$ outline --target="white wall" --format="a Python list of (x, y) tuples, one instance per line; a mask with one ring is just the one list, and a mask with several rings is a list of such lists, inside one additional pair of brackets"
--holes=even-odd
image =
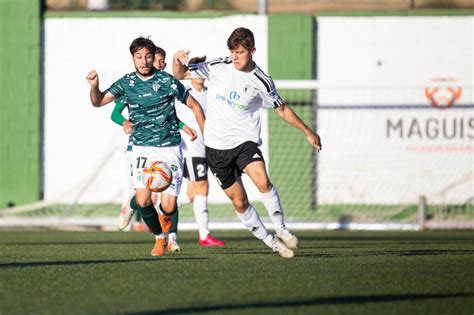
[[(318, 79), (326, 85), (341, 85), (345, 88), (322, 88), (319, 94), (319, 100), (323, 107), (319, 112), (318, 121), (325, 150), (320, 154), (319, 175), (319, 202), (324, 203), (387, 203), (416, 202), (419, 195), (426, 194), (430, 202), (464, 202), (474, 195), (474, 102), (472, 89), (474, 72), (473, 53), (474, 17), (318, 17)], [(456, 88), (463, 86), (462, 95), (452, 108), (441, 110), (433, 107), (425, 95), (425, 85), (445, 85)], [(355, 109), (335, 109), (340, 105), (360, 107)], [(439, 93), (451, 96), (445, 87)], [(439, 78), (449, 79), (449, 82), (432, 81)], [(398, 106), (407, 108), (390, 109), (386, 106)], [(369, 88), (356, 88), (362, 85)]]
[[(89, 98), (89, 86), (85, 77), (90, 70), (96, 69), (100, 77), (100, 86), (103, 91), (123, 75), (134, 70), (129, 51), (129, 46), (133, 39), (141, 35), (150, 36), (153, 41), (167, 51), (168, 71), (171, 71), (172, 54), (179, 49), (190, 49), (193, 56), (206, 54), (210, 58), (229, 55), (226, 43), (228, 37), (235, 27), (244, 26), (250, 28), (254, 33), (258, 51), (254, 58), (261, 68), (267, 69), (267, 17), (251, 15), (206, 19), (112, 18), (47, 18), (45, 22), (45, 199), (71, 202), (91, 176), (100, 171), (100, 176), (88, 185), (81, 202), (100, 202), (121, 201), (127, 188), (127, 171), (125, 159), (121, 151), (125, 148), (127, 137), (123, 134), (122, 129), (110, 120), (113, 104), (100, 108), (92, 108)], [(214, 201), (227, 201), (217, 184), (212, 179), (210, 197)], [(252, 185), (249, 185), (251, 199), (259, 197)], [(102, 160), (106, 161), (105, 166), (98, 168)]]
[[(431, 202), (463, 202), (473, 194), (474, 119), (472, 107), (461, 109), (462, 105), (474, 105), (472, 88), (464, 87), (461, 97), (453, 107), (445, 110), (432, 108), (424, 93), (424, 85), (437, 78), (450, 78), (453, 85), (473, 85), (473, 17), (318, 17), (318, 77), (326, 85), (344, 85), (344, 88), (328, 88), (320, 90), (319, 97), (323, 107), (319, 112), (318, 123), (324, 147), (319, 157), (319, 203), (383, 203), (416, 202), (419, 195), (427, 194)], [(97, 69), (103, 90), (122, 75), (134, 70), (128, 48), (132, 40), (139, 35), (151, 35), (152, 41), (168, 50), (168, 65), (175, 50), (190, 49), (192, 55), (207, 54), (210, 58), (227, 55), (226, 38), (235, 27), (246, 26), (254, 31), (257, 43), (256, 61), (263, 69), (267, 69), (267, 18), (260, 16), (234, 16), (208, 19), (108, 18), (50, 18), (45, 20), (45, 198), (68, 202), (81, 192), (79, 187), (87, 187), (86, 197), (80, 202), (100, 202), (121, 201), (127, 189), (127, 168), (121, 151), (127, 140), (121, 129), (110, 120), (112, 105), (97, 109), (90, 106), (89, 89), (85, 76), (90, 69)], [(210, 202), (228, 201), (212, 178)], [(338, 105), (374, 105), (376, 109), (336, 110)], [(420, 106), (416, 109), (379, 109), (389, 105)], [(456, 124), (456, 135), (450, 138), (443, 135), (443, 123), (450, 133)], [(97, 181), (84, 185), (90, 177), (100, 171)], [(250, 190), (250, 199), (258, 199), (258, 192)], [(103, 168), (97, 167), (103, 159), (107, 162)], [(371, 88), (354, 88), (355, 85), (365, 85)], [(375, 86), (390, 86), (390, 88), (372, 88)]]

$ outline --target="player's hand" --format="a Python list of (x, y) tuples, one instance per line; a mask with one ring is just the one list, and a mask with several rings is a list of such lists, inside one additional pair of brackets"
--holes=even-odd
[(97, 87), (99, 84), (99, 78), (97, 73), (95, 70), (91, 70), (86, 77), (86, 79), (93, 88)]
[(197, 132), (193, 129), (185, 125), (182, 130), (183, 130), (184, 133), (190, 137), (191, 141), (193, 141), (197, 139)]
[(319, 153), (322, 148), (321, 140), (319, 136), (319, 135), (313, 132), (312, 132), (306, 136), (308, 141)]
[(123, 129), (126, 134), (129, 135), (132, 133), (132, 124), (129, 120), (125, 120), (122, 125), (123, 125)]
[(186, 66), (188, 65), (189, 55), (190, 51), (189, 50), (187, 51), (181, 50), (177, 52), (174, 55), (173, 59), (175, 63), (179, 63)]

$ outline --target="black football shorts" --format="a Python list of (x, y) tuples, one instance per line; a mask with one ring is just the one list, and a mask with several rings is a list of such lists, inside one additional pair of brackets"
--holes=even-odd
[(256, 161), (264, 161), (263, 155), (258, 147), (258, 144), (253, 142), (248, 141), (232, 149), (224, 150), (214, 149), (206, 146), (206, 155), (208, 164), (211, 171), (217, 179), (222, 189), (225, 189), (231, 186), (242, 174), (242, 170), (249, 164)]

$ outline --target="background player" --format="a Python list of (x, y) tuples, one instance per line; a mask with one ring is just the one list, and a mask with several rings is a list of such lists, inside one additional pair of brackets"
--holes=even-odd
[[(208, 203), (209, 185), (207, 173), (208, 167), (205, 152), (204, 140), (194, 115), (187, 106), (177, 103), (176, 107), (178, 118), (197, 132), (197, 139), (193, 141), (187, 137), (182, 137), (182, 145), (184, 161), (184, 176), (188, 181), (187, 195), (189, 199), (193, 204), (193, 210), (199, 233), (199, 239), (198, 243), (202, 246), (224, 246), (225, 243), (215, 238), (211, 235), (208, 227), (209, 221)], [(207, 88), (204, 84), (205, 79), (197, 78), (190, 81), (190, 86), (186, 86), (192, 96), (200, 103), (204, 113), (206, 112), (207, 96)], [(190, 60), (191, 63), (198, 63), (206, 61), (206, 56), (202, 57), (195, 57)]]

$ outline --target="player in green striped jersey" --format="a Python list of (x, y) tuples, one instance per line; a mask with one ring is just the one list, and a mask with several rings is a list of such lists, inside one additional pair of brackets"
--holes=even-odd
[(165, 236), (162, 232), (157, 213), (152, 203), (150, 191), (146, 189), (141, 180), (141, 173), (147, 162), (159, 160), (167, 163), (173, 171), (173, 181), (169, 188), (162, 193), (160, 208), (165, 215), (171, 215), (177, 210), (177, 197), (179, 193), (182, 177), (182, 156), (180, 146), (181, 139), (178, 124), (178, 120), (174, 109), (175, 97), (188, 106), (193, 112), (202, 131), (204, 126), (204, 115), (200, 105), (188, 92), (181, 83), (172, 76), (163, 71), (156, 70), (153, 65), (156, 47), (150, 39), (139, 37), (132, 42), (130, 50), (136, 71), (125, 75), (114, 83), (109, 89), (102, 92), (99, 88), (99, 76), (95, 70), (90, 71), (86, 78), (91, 86), (90, 95), (92, 105), (96, 107), (104, 106), (117, 98), (124, 98), (129, 105), (130, 117), (132, 124), (133, 157), (136, 162), (133, 169), (135, 194), (130, 203), (132, 208), (139, 211), (155, 237), (155, 245), (151, 252), (152, 256), (163, 256), (166, 243)]
[[(177, 240), (177, 232), (178, 216), (179, 208), (172, 216), (166, 216), (159, 211), (159, 214), (160, 223), (164, 233), (167, 234), (167, 248), (169, 252), (176, 252), (181, 250)], [(137, 212), (130, 208), (130, 199), (134, 192), (132, 188), (130, 197), (123, 203), (118, 219), (118, 226), (120, 230), (124, 230), (129, 227), (134, 213), (137, 213), (137, 222), (130, 229), (142, 231), (146, 230), (146, 223), (142, 220), (139, 212)], [(115, 99), (115, 106), (111, 116), (112, 121), (123, 127), (125, 133), (129, 135), (132, 133), (132, 123), (122, 115), (122, 111), (129, 105), (124, 101)], [(152, 65), (158, 70), (163, 70), (166, 66), (166, 51), (160, 47), (156, 47), (154, 64)], [(195, 130), (190, 128), (180, 121), (179, 122), (179, 128), (193, 141), (197, 138), (197, 134)], [(133, 143), (130, 135), (126, 154), (127, 160), (132, 170), (133, 169), (132, 152), (132, 147)], [(159, 197), (158, 193), (152, 193), (152, 200), (155, 207), (159, 210)], [(132, 185), (133, 189), (133, 176), (131, 173)]]

